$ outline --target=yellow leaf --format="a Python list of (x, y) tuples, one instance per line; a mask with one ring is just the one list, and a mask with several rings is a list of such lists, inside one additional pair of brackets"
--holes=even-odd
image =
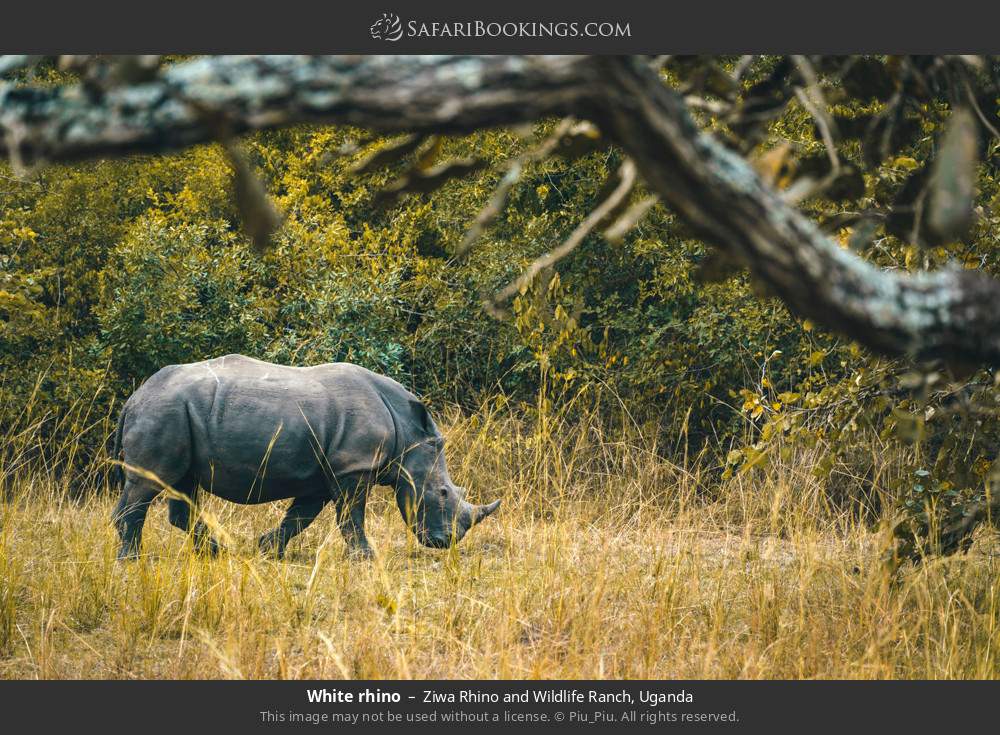
[(784, 141), (777, 146), (762, 154), (753, 162), (753, 166), (768, 185), (785, 184), (786, 180), (778, 181), (782, 174), (789, 168), (789, 156), (792, 150), (791, 142)]

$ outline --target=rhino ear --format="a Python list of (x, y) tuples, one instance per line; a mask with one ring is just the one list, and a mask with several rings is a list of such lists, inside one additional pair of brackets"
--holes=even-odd
[(437, 430), (433, 420), (427, 408), (420, 402), (416, 400), (410, 400), (410, 406), (415, 422), (422, 430), (428, 434), (436, 434)]

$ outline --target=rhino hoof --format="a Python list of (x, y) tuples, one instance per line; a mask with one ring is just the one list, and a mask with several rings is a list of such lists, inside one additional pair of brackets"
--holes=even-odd
[(374, 559), (375, 555), (374, 550), (368, 545), (364, 546), (348, 547), (347, 552), (348, 558), (354, 561), (370, 561)]
[(132, 548), (121, 548), (116, 557), (117, 562), (121, 563), (137, 561), (140, 558), (138, 549)]
[(196, 552), (201, 555), (207, 556), (211, 558), (217, 558), (224, 548), (214, 540), (212, 541), (203, 543), (196, 546)]
[(282, 548), (272, 531), (261, 536), (258, 540), (258, 549), (261, 554), (278, 559), (284, 558), (284, 548)]

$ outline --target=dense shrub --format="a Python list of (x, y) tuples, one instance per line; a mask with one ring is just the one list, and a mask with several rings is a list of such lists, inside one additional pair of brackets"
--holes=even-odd
[[(528, 131), (488, 131), (422, 148), (405, 160), (358, 175), (353, 167), (387, 142), (357, 130), (307, 127), (256, 135), (243, 142), (251, 162), (285, 218), (272, 250), (258, 256), (241, 230), (229, 165), (219, 146), (203, 146), (174, 155), (46, 168), (22, 180), (0, 169), (0, 402), (14, 407), (30, 400), (56, 418), (83, 401), (105, 410), (163, 365), (237, 351), (293, 365), (346, 359), (393, 376), (434, 403), (478, 406), (486, 393), (544, 408), (556, 399), (582, 406), (604, 401), (642, 421), (659, 420), (665, 448), (709, 448), (723, 473), (756, 472), (776, 453), (801, 443), (827, 452), (819, 472), (871, 455), (871, 437), (899, 433), (919, 442), (937, 433), (970, 441), (934, 439), (908, 456), (955, 497), (981, 495), (995, 458), (995, 423), (985, 410), (960, 424), (956, 411), (934, 408), (962, 394), (993, 402), (992, 377), (984, 372), (956, 385), (945, 376), (915, 392), (898, 365), (875, 360), (853, 345), (791, 317), (779, 302), (757, 292), (745, 273), (707, 284), (702, 277), (709, 252), (658, 206), (619, 244), (608, 244), (595, 232), (573, 255), (542, 275), (513, 302), (511, 319), (498, 322), (481, 308), (482, 299), (515, 278), (530, 260), (561, 242), (594, 206), (621, 157), (615, 150), (531, 162), (510, 194), (508, 205), (467, 258), (455, 258), (455, 248), (504, 173), (506, 162), (552, 128), (551, 121)], [(860, 241), (852, 230), (834, 228), (834, 235), (884, 267), (915, 269), (953, 263), (996, 271), (997, 199), (996, 144), (990, 145), (982, 163), (976, 231), (966, 240), (919, 251), (883, 229)], [(819, 222), (847, 205), (861, 211), (891, 197), (931, 152), (940, 127), (927, 109), (922, 134), (865, 180), (862, 194), (846, 205), (804, 203)], [(377, 206), (376, 193), (417, 160), (424, 166), (455, 156), (481, 157), (488, 165), (478, 174), (451, 182), (431, 195), (410, 195), (388, 206)], [(760, 146), (760, 155), (787, 142), (801, 160), (824, 152), (808, 114), (793, 103)], [(835, 494), (869, 503), (879, 482), (860, 459)], [(764, 158), (761, 170), (782, 187), (781, 172)], [(909, 493), (928, 483), (906, 481), (892, 492)], [(849, 142), (842, 151), (847, 161), (864, 154)], [(99, 447), (104, 438), (93, 431), (87, 445)], [(841, 105), (840, 116), (866, 112)]]

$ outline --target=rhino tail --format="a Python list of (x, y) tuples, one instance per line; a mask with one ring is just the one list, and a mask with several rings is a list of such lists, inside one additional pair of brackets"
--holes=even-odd
[[(122, 443), (123, 429), (125, 417), (125, 409), (124, 405), (120, 411), (114, 436), (112, 453), (110, 459), (113, 461), (121, 462), (122, 458)], [(112, 486), (117, 487), (123, 486), (125, 482), (125, 472), (122, 464), (114, 464), (110, 474)]]

